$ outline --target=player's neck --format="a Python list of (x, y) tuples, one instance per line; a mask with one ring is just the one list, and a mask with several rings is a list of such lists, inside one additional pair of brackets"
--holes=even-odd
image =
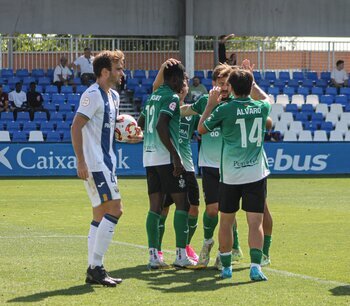
[(108, 83), (98, 79), (96, 82), (102, 90), (106, 92), (107, 94), (111, 88), (109, 84)]

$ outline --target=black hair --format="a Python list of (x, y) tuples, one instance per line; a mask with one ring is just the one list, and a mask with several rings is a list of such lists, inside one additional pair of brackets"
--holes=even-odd
[(339, 60), (336, 62), (336, 66), (338, 66), (342, 64), (344, 64), (344, 60)]
[(251, 72), (247, 70), (240, 69), (236, 69), (231, 72), (231, 73), (228, 80), (232, 88), (232, 89), (237, 96), (247, 96), (250, 94), (253, 81), (253, 76)]
[(166, 67), (163, 72), (164, 82), (166, 84), (173, 90), (177, 93), (181, 92), (183, 86), (183, 82), (185, 78), (185, 70), (184, 66), (180, 63), (178, 64)]

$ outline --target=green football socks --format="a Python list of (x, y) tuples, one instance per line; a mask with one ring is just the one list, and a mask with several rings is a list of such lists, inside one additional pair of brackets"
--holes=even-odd
[(149, 211), (147, 216), (146, 223), (146, 228), (148, 239), (148, 247), (157, 249), (159, 245), (159, 229), (160, 215), (154, 212), (150, 211)]
[(188, 225), (188, 212), (181, 210), (175, 210), (174, 219), (174, 226), (176, 238), (176, 247), (181, 248), (186, 248), (187, 243), (188, 239), (189, 230)]
[(218, 223), (218, 218), (217, 214), (215, 217), (209, 217), (206, 212), (204, 212), (203, 217), (204, 236), (205, 239), (210, 239), (213, 237), (214, 231)]

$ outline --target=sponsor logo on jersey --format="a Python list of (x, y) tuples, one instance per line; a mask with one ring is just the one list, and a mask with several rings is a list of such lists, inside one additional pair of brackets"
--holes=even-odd
[(85, 107), (87, 107), (90, 103), (90, 99), (88, 97), (84, 97), (81, 102), (81, 105)]
[(180, 125), (179, 134), (180, 138), (182, 138), (189, 139), (189, 135), (190, 125), (186, 123), (181, 123)]
[(176, 104), (177, 106), (176, 102), (173, 102), (169, 104), (169, 109), (173, 111), (176, 109)]
[(106, 182), (102, 182), (96, 186), (99, 188), (101, 188), (105, 183)]
[(186, 187), (186, 184), (184, 179), (182, 178), (180, 178), (179, 181), (179, 187), (183, 189), (184, 188)]

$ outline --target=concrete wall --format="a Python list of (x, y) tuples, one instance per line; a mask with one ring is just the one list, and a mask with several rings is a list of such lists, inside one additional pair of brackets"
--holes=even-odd
[[(141, 35), (149, 36), (154, 35), (169, 35), (174, 36), (193, 35), (200, 35), (211, 36), (234, 32), (238, 35), (257, 36), (350, 36), (350, 0), (250, 0), (191, 0), (191, 5), (186, 7), (186, 0), (0, 0), (0, 28), (1, 34), (23, 33), (37, 33), (115, 35), (126, 35), (130, 36)], [(193, 24), (187, 24), (187, 34), (185, 24), (186, 12), (191, 14), (193, 7)]]

